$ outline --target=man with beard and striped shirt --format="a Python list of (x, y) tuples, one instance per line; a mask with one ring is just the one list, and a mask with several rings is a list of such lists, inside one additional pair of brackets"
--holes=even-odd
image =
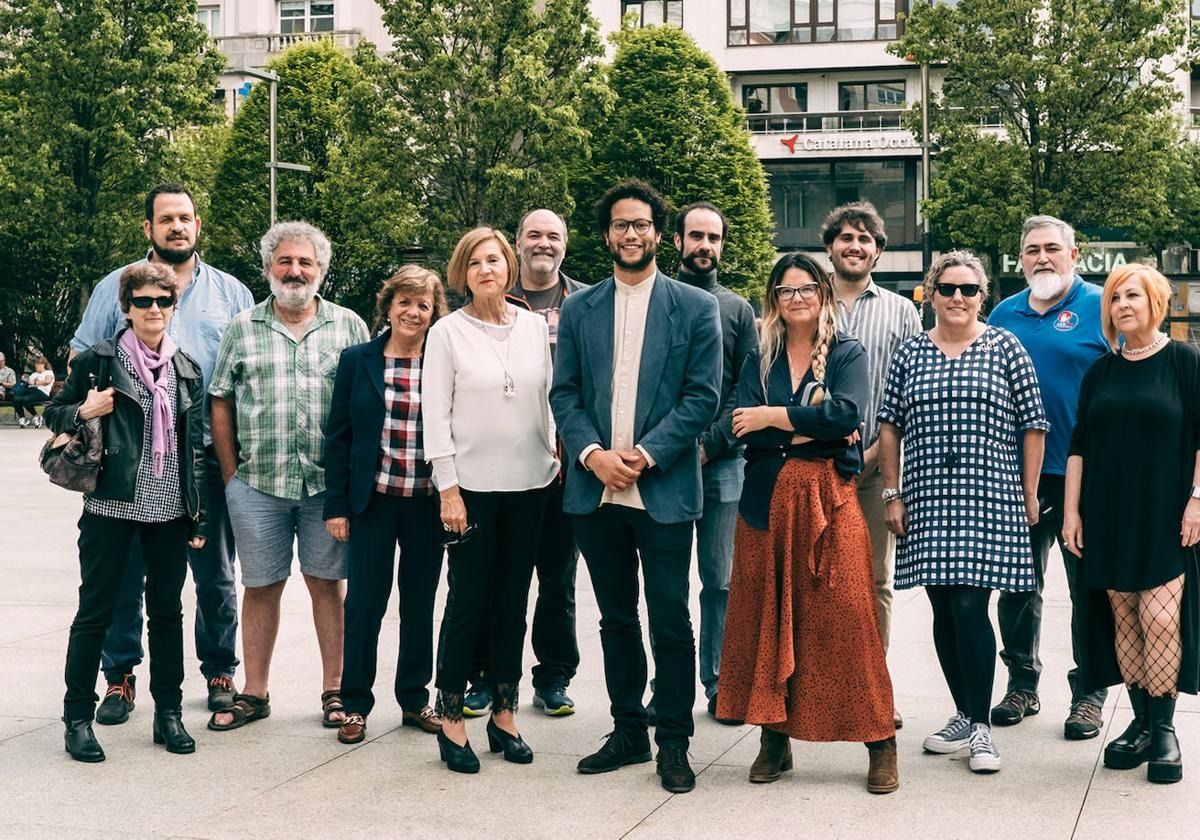
[[(822, 239), (830, 258), (837, 297), (837, 329), (861, 341), (867, 352), (869, 377), (869, 404), (864, 406), (862, 440), (864, 463), (858, 486), (858, 497), (870, 533), (880, 635), (886, 652), (889, 646), (895, 547), (895, 539), (885, 527), (882, 480), (878, 468), (878, 424), (876, 417), (880, 405), (889, 364), (898, 347), (907, 339), (923, 329), (914, 303), (893, 292), (880, 288), (872, 278), (872, 272), (887, 243), (883, 220), (870, 202), (854, 202), (837, 207), (827, 217), (822, 228)], [(895, 727), (902, 727), (902, 716), (894, 711)]]

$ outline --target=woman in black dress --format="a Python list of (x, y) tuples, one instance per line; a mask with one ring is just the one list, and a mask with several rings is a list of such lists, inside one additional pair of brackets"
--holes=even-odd
[(1132, 769), (1147, 761), (1149, 781), (1167, 783), (1182, 779), (1181, 754), (1173, 723), (1177, 692), (1197, 693), (1200, 674), (1195, 642), (1200, 601), (1194, 548), (1200, 537), (1200, 353), (1189, 344), (1172, 341), (1160, 331), (1171, 292), (1167, 279), (1151, 267), (1131, 265), (1118, 268), (1106, 279), (1102, 299), (1102, 327), (1115, 352), (1099, 359), (1084, 377), (1066, 473), (1063, 536), (1068, 549), (1083, 559), (1084, 584), (1108, 604), (1084, 609), (1085, 630), (1092, 648), (1081, 667), (1082, 680), (1093, 688), (1125, 682), (1135, 717), (1124, 733), (1105, 748), (1104, 762), (1109, 768)]

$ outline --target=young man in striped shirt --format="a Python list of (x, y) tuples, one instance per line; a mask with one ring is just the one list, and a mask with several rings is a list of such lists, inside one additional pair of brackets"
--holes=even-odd
[[(859, 340), (868, 352), (869, 404), (864, 407), (862, 438), (864, 465), (859, 481), (858, 496), (870, 532), (879, 624), (884, 650), (889, 649), (895, 541), (884, 525), (883, 489), (877, 461), (878, 424), (876, 417), (882, 398), (888, 367), (895, 352), (905, 340), (921, 331), (922, 327), (915, 304), (901, 296), (876, 285), (871, 275), (887, 243), (883, 219), (870, 202), (854, 202), (837, 207), (827, 217), (822, 228), (822, 238), (832, 265), (838, 312), (837, 329)], [(901, 715), (894, 712), (896, 728), (902, 727)]]

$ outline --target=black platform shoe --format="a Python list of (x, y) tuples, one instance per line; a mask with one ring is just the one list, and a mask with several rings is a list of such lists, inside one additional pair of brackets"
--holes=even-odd
[(181, 710), (177, 709), (169, 710), (155, 710), (153, 722), (153, 740), (155, 744), (165, 745), (168, 752), (176, 754), (189, 754), (195, 752), (195, 742), (185, 729), (182, 721)]
[(502, 751), (506, 761), (521, 764), (530, 764), (535, 756), (532, 750), (519, 734), (514, 736), (500, 728), (495, 722), (495, 718), (489, 718), (487, 729), (490, 750), (494, 753)]
[(90, 719), (70, 721), (63, 717), (65, 728), (65, 749), (74, 760), (90, 763), (103, 762), (106, 757), (104, 752), (94, 735), (93, 723)]
[(438, 731), (437, 736), (441, 760), (446, 763), (448, 769), (454, 772), (470, 774), (479, 773), (480, 763), (469, 742), (462, 746), (456, 744), (445, 735), (444, 731)]
[(1105, 747), (1103, 761), (1106, 767), (1119, 770), (1134, 769), (1146, 761), (1149, 754), (1151, 742), (1151, 728), (1148, 707), (1149, 693), (1139, 686), (1130, 686), (1127, 691), (1134, 714), (1133, 720), (1122, 734)]
[(1151, 730), (1151, 742), (1148, 754), (1148, 781), (1156, 783), (1175, 783), (1182, 780), (1182, 759), (1180, 747), (1173, 723), (1176, 699), (1169, 696), (1149, 696), (1148, 702)]

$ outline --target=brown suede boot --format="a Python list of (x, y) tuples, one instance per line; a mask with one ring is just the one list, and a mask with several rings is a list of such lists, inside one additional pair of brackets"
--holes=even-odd
[(761, 727), (760, 750), (750, 769), (749, 780), (753, 783), (769, 783), (779, 780), (782, 771), (789, 771), (794, 767), (789, 737), (785, 734)]
[(869, 768), (867, 780), (867, 787), (869, 792), (875, 794), (884, 794), (896, 791), (899, 786), (896, 740), (894, 736), (884, 740), (866, 744), (869, 754)]

